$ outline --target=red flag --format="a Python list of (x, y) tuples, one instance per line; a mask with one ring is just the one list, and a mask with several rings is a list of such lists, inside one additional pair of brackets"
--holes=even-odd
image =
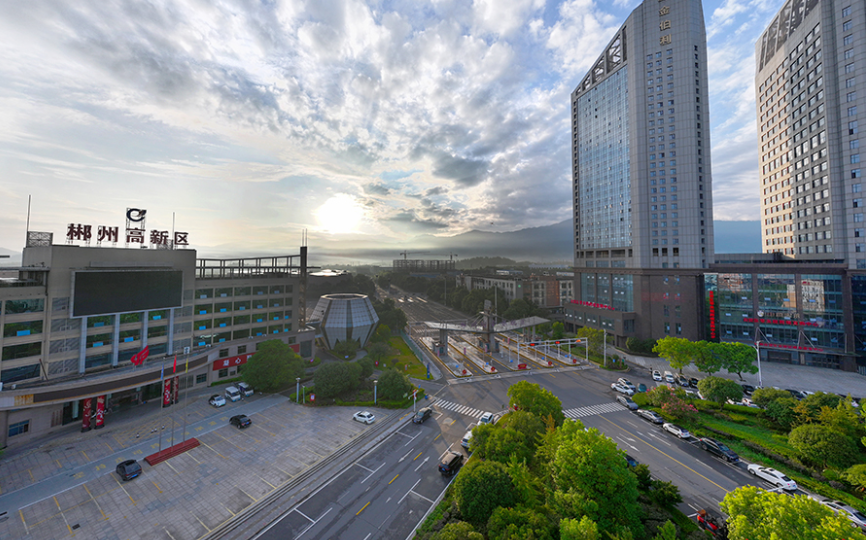
[(149, 354), (149, 346), (146, 346), (140, 353), (140, 361), (142, 364)]
[(176, 373), (177, 361), (177, 356), (175, 353), (174, 360), (173, 369), (173, 373)]
[(140, 351), (139, 353), (135, 353), (130, 359), (133, 365), (137, 366), (140, 365), (140, 361), (139, 359)]

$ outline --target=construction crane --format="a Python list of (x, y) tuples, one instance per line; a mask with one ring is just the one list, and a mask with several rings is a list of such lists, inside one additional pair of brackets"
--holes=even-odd
[(403, 251), (398, 254), (403, 256), (404, 260), (406, 260), (408, 255), (411, 253), (412, 254), (416, 254), (420, 255), (421, 254), (428, 254), (429, 252), (430, 251), (417, 252), (413, 252)]

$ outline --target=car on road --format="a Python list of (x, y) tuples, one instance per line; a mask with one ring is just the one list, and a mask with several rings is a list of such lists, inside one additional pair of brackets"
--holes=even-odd
[(116, 467), (116, 471), (117, 473), (123, 481), (127, 481), (137, 477), (142, 473), (142, 467), (136, 460), (132, 459), (130, 460), (126, 460), (120, 463)]
[(648, 389), (647, 390), (647, 386), (643, 383), (640, 383), (637, 388), (637, 392), (640, 393), (646, 393)]
[(251, 386), (244, 382), (238, 382), (237, 385), (240, 393), (245, 397), (249, 397), (254, 395), (254, 391)]
[(690, 438), (690, 434), (687, 430), (676, 425), (672, 423), (664, 423), (662, 427), (664, 430), (682, 439), (686, 439)]
[(619, 378), (617, 381), (618, 384), (625, 386), (629, 388), (633, 391), (637, 390), (636, 389), (636, 386), (626, 378)]
[(751, 385), (747, 384), (741, 384), (742, 390), (743, 388), (743, 393), (748, 396), (751, 396), (754, 391), (755, 391), (755, 387)]
[(688, 379), (684, 376), (683, 375), (679, 375), (676, 379), (678, 384), (681, 386), (685, 387), (689, 387), (689, 383)]
[(739, 462), (739, 456), (725, 445), (709, 437), (699, 438), (699, 445), (702, 449), (711, 453), (731, 463)]
[(467, 449), (468, 450), (469, 449), (472, 437), (472, 425), (464, 435), (461, 441), (461, 446)]
[(642, 418), (652, 423), (660, 425), (664, 423), (664, 419), (658, 414), (653, 411), (648, 410), (644, 409), (639, 409), (634, 412)]
[(250, 426), (252, 422), (250, 418), (245, 415), (241, 414), (242, 415), (237, 415), (230, 418), (230, 424), (233, 425), (239, 429), (243, 429)]
[(463, 463), (464, 456), (461, 453), (448, 450), (440, 461), (438, 468), (439, 472), (444, 476), (452, 476), (458, 472)]
[(354, 414), (353, 417), (354, 420), (367, 424), (372, 424), (375, 420), (375, 416), (371, 413), (367, 411), (359, 411)]
[(748, 472), (776, 486), (788, 491), (797, 490), (797, 483), (781, 472), (772, 468), (763, 467), (757, 464), (750, 464), (747, 468)]
[(666, 382), (671, 384), (675, 384), (676, 381), (674, 375), (669, 371), (665, 371), (664, 376), (665, 383)]
[(638, 410), (639, 407), (637, 403), (630, 398), (626, 396), (617, 396), (616, 401), (631, 410)]
[(429, 407), (423, 407), (417, 411), (412, 420), (413, 423), (420, 424), (424, 422), (428, 418), (432, 415), (433, 410)]
[(619, 383), (611, 383), (611, 389), (623, 394), (630, 396), (634, 394), (634, 391), (630, 388), (626, 386)]
[(218, 394), (215, 394), (210, 397), (208, 401), (210, 405), (218, 408), (223, 406), (227, 403), (224, 397)]
[[(857, 401), (863, 401), (863, 399), (858, 400), (858, 399), (851, 396), (851, 403), (852, 407), (858, 408), (861, 404)], [(839, 393), (838, 395), (844, 399), (847, 399), (850, 395), (846, 394), (843, 394)]]
[(694, 377), (688, 379), (688, 386), (692, 388), (698, 388), (699, 379), (698, 379)]
[(653, 380), (656, 381), (662, 381), (663, 379), (662, 374), (657, 370), (653, 370), (652, 375)]
[(799, 401), (805, 399), (806, 395), (799, 391), (794, 389), (785, 389), (786, 391), (790, 393), (793, 398)]
[(837, 514), (841, 514), (846, 517), (851, 521), (852, 526), (859, 528), (862, 532), (866, 533), (866, 515), (841, 501), (833, 501), (829, 499), (823, 499), (818, 501), (832, 510)]
[(492, 424), (490, 425), (496, 424), (497, 418), (494, 414), (490, 412), (485, 412), (480, 418), (479, 422), (483, 424)]

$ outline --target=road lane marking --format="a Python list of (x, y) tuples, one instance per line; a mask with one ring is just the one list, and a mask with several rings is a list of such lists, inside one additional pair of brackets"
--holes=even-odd
[(137, 505), (136, 501), (134, 500), (122, 484), (118, 480), (114, 475), (110, 475), (116, 482), (120, 488), (121, 488), (131, 501), (133, 505)]
[(426, 465), (427, 461), (429, 461), (429, 456), (428, 456), (421, 462), (415, 470), (415, 472), (416, 472), (425, 465)]
[(398, 460), (398, 464), (399, 463), (403, 461), (411, 454), (414, 449), (415, 448), (411, 449), (402, 457)]
[(189, 512), (210, 534), (211, 530), (211, 529), (204, 524), (192, 511), (189, 511)]
[(413, 461), (417, 460), (419, 456), (420, 457), (423, 453), (423, 451), (421, 452), (414, 458), (413, 457)]
[(87, 487), (86, 484), (82, 484), (85, 490), (99, 510), (105, 520), (109, 519), (103, 511), (97, 500), (93, 496), (92, 494)]
[(24, 526), (26, 534), (29, 534), (29, 529), (27, 525), (26, 521), (23, 515), (23, 511), (21, 510), (19, 510), (20, 518), (21, 516), (22, 523)]
[(367, 502), (356, 514), (356, 516), (360, 514), (370, 503), (371, 502)]
[(294, 511), (301, 515), (310, 521), (310, 522), (315, 523), (315, 520), (314, 520), (296, 508)]
[(390, 485), (395, 480), (399, 477), (399, 474), (398, 474), (387, 484)]
[(62, 518), (68, 529), (70, 535), (74, 537), (74, 535), (73, 531), (66, 518), (57, 500), (56, 496), (54, 496), (53, 499)]
[(380, 469), (384, 466), (385, 463), (384, 463), (381, 465), (376, 469), (372, 471), (369, 472), (371, 473), (360, 482), (363, 483), (371, 477)]
[(420, 483), (421, 479), (419, 479), (404, 495), (398, 502), (397, 505), (401, 504), (404, 499), (413, 491), (416, 486)]
[(355, 465), (359, 467), (368, 471), (369, 472), (375, 472), (370, 469), (364, 466), (359, 463), (355, 463)]
[(440, 436), (441, 438), (441, 433), (437, 435), (432, 442), (435, 442)]

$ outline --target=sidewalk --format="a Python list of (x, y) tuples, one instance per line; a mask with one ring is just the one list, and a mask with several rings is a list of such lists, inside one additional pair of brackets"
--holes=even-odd
[[(866, 398), (866, 378), (858, 373), (807, 366), (769, 362), (761, 362), (761, 378), (764, 387), (770, 387), (842, 394), (849, 394), (857, 398)], [(626, 358), (630, 365), (663, 371), (672, 369), (662, 357), (644, 357), (629, 354), (617, 349), (616, 354)], [(740, 381), (739, 376), (723, 371), (714, 375), (728, 378), (743, 384), (759, 385), (758, 374), (743, 374), (744, 381)], [(688, 377), (704, 378), (708, 375), (697, 370), (693, 364), (683, 368), (682, 373)]]

